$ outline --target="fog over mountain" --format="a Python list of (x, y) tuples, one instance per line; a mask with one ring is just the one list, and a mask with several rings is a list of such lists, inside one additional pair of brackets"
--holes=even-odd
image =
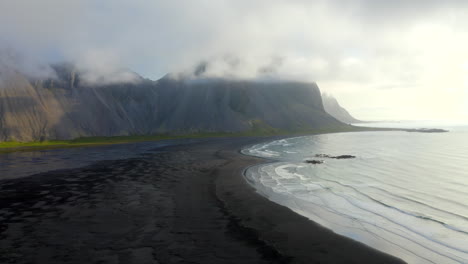
[(350, 124), (353, 123), (361, 123), (362, 121), (355, 118), (344, 108), (340, 105), (335, 97), (326, 93), (322, 93), (322, 98), (325, 111), (340, 121), (344, 123)]
[(18, 54), (14, 63), (8, 62), (28, 75), (43, 76), (51, 73), (46, 65), (63, 61), (72, 61), (82, 70), (93, 74), (81, 78), (104, 83), (124, 81), (135, 76), (118, 74), (122, 69), (132, 69), (145, 77), (157, 80), (169, 72), (183, 72), (203, 60), (212, 61), (208, 75), (249, 79), (276, 79), (318, 83), (323, 90), (335, 95), (354, 114), (364, 119), (374, 120), (391, 119), (468, 119), (467, 67), (468, 63), (467, 1), (455, 0), (440, 1), (326, 0), (260, 0), (254, 1), (240, 0), (232, 1), (184, 0), (176, 1), (72, 0), (68, 1), (54, 0), (0, 1), (0, 45), (0, 57), (8, 50), (15, 49)]
[(181, 134), (201, 132), (288, 131), (297, 131), (318, 128), (334, 128), (344, 125), (324, 111), (320, 91), (316, 83), (309, 83), (286, 81), (260, 81), (213, 78), (197, 78), (169, 75), (157, 81), (145, 79), (131, 72), (121, 73), (134, 77), (120, 82), (89, 82), (87, 75), (71, 64), (59, 64), (51, 67), (56, 77), (48, 78), (29, 77), (17, 71), (4, 72), (0, 86), (0, 141), (16, 140), (21, 141), (60, 139), (70, 139), (80, 137), (99, 136), (137, 135), (162, 133)]

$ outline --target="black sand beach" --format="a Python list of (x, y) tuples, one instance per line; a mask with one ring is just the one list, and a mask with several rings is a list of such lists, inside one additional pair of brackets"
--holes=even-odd
[(247, 138), (209, 139), (201, 143), (164, 147), (157, 152), (137, 158), (113, 161), (104, 161), (82, 168), (50, 172), (14, 180), (0, 181), (0, 263), (403, 263), (397, 259), (347, 238), (337, 235), (282, 206), (273, 203), (258, 194), (240, 175), (246, 167), (265, 161), (261, 159), (239, 154), (240, 147), (266, 139)]

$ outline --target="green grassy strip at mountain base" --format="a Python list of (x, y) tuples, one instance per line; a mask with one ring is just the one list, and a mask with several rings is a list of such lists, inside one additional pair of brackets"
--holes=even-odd
[(361, 127), (347, 125), (333, 128), (310, 129), (290, 130), (290, 131), (275, 129), (270, 127), (254, 126), (252, 130), (244, 132), (210, 132), (183, 134), (168, 134), (146, 135), (115, 136), (109, 137), (86, 137), (69, 140), (55, 140), (39, 142), (18, 142), (12, 141), (4, 142), (0, 142), (0, 153), (7, 153), (19, 151), (30, 151), (52, 149), (63, 148), (84, 147), (139, 142), (164, 140), (173, 139), (203, 138), (218, 137), (236, 137), (249, 136), (256, 137), (279, 136), (294, 136), (314, 134), (319, 134), (343, 132), (374, 131), (380, 131), (397, 130), (395, 129), (389, 129)]

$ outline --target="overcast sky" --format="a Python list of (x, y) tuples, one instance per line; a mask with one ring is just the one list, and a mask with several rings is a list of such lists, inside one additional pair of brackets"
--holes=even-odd
[(322, 91), (331, 93), (357, 118), (372, 120), (381, 119), (452, 119), (468, 121), (468, 1), (402, 0), (358, 0), (354, 1), (338, 0), (317, 1), (303, 0), (146, 0), (111, 0), (107, 1), (79, 0), (1, 0), (0, 5), (0, 55), (13, 49), (21, 54), (22, 66), (33, 73), (35, 63), (72, 61), (104, 73), (120, 67), (127, 67), (148, 78), (157, 79), (167, 73), (184, 71), (203, 60), (213, 60), (208, 73), (214, 76), (228, 76), (240, 78), (260, 78), (267, 77), (317, 82)]

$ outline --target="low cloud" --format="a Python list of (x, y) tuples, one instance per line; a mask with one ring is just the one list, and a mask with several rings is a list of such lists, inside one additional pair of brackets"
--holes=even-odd
[(141, 77), (137, 74), (129, 69), (122, 66), (123, 62), (119, 61), (118, 55), (114, 53), (106, 51), (88, 51), (86, 55), (73, 62), (76, 68), (80, 74), (81, 80), (85, 82), (88, 85), (98, 86), (119, 83), (136, 83), (141, 81)]
[(10, 48), (0, 48), (0, 81), (15, 73), (19, 73), (24, 75), (32, 79), (38, 79), (55, 78), (56, 76), (55, 71), (46, 63), (42, 63), (35, 59), (31, 56), (26, 56)]
[[(5, 26), (0, 27), (0, 48), (11, 47), (39, 62), (35, 64), (21, 62), (14, 67), (35, 76), (48, 76), (50, 69), (33, 66), (64, 61), (74, 62), (90, 83), (108, 83), (139, 80), (128, 68), (148, 78), (157, 79), (168, 73), (192, 71), (199, 61), (208, 62), (201, 75), (235, 78), (271, 78), (316, 81), (322, 89), (330, 91), (360, 119), (369, 113), (360, 110), (362, 105), (378, 103), (389, 110), (394, 102), (413, 104), (415, 110), (411, 114), (416, 118), (440, 113), (429, 106), (440, 103), (440, 97), (444, 98), (445, 105), (467, 106), (465, 91), (467, 87), (466, 74), (468, 35), (467, 1), (457, 0), (440, 1), (436, 0), (395, 1), (377, 0), (260, 0), (256, 1), (240, 0), (185, 0), (175, 1), (163, 0), (147, 1), (105, 0), (101, 1), (85, 0), (0, 1), (0, 24)], [(396, 106), (394, 112), (384, 111), (382, 115), (408, 116)], [(457, 113), (446, 110), (442, 115), (449, 116)], [(3, 57), (4, 64), (12, 64)], [(380, 113), (372, 113), (373, 118)]]
[(111, 60), (112, 56), (101, 56), (102, 53), (89, 54), (90, 56), (84, 57), (77, 61), (73, 62), (69, 61), (56, 64), (50, 64), (43, 59), (34, 59), (34, 56), (30, 56), (23, 54), (12, 48), (5, 48), (0, 50), (0, 81), (4, 81), (16, 74), (20, 74), (32, 80), (58, 79), (59, 77), (54, 67), (66, 65), (69, 71), (75, 71), (79, 73), (81, 81), (86, 85), (99, 86), (120, 83), (139, 83), (142, 79), (138, 74), (126, 68), (120, 67), (121, 64)]

